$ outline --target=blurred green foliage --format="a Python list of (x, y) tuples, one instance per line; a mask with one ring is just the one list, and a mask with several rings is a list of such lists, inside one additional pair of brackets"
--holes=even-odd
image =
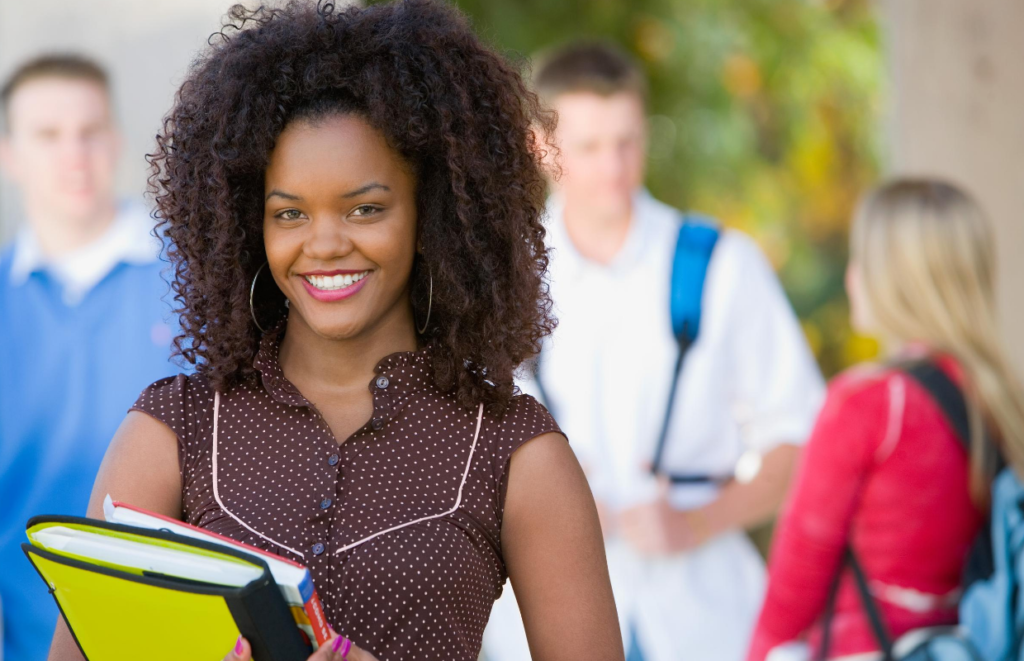
[(580, 38), (604, 38), (621, 44), (643, 64), (651, 82), (648, 186), (656, 197), (681, 208), (704, 211), (754, 236), (776, 267), (824, 371), (829, 375), (853, 362), (873, 356), (878, 347), (870, 340), (851, 334), (843, 285), (849, 219), (858, 195), (875, 180), (879, 166), (879, 134), (884, 72), (879, 24), (870, 0), (456, 0), (483, 36), (498, 48), (524, 60), (542, 49)]

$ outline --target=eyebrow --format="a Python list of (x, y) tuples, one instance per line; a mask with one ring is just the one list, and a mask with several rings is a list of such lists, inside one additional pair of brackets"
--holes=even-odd
[(344, 194), (340, 197), (347, 198), (355, 197), (366, 193), (372, 190), (379, 189), (390, 192), (391, 189), (386, 185), (376, 182), (371, 182), (357, 189)]
[[(341, 197), (346, 198), (356, 197), (372, 190), (378, 189), (390, 192), (391, 188), (386, 185), (376, 182), (371, 182), (355, 190), (342, 194)], [(275, 196), (288, 200), (297, 201), (302, 199), (301, 197), (275, 189), (266, 196), (265, 201)]]
[(269, 200), (270, 198), (275, 196), (280, 197), (287, 200), (302, 200), (299, 196), (294, 195), (275, 189), (266, 196), (265, 201)]

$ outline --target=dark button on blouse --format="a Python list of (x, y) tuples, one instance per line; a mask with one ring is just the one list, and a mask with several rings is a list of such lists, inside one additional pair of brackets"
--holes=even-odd
[[(375, 408), (370, 422), (339, 445), (313, 406), (282, 374), (278, 361), (279, 331), (266, 334), (254, 362), (260, 381), (220, 394), (216, 451), (219, 471), (213, 474), (213, 390), (204, 375), (165, 378), (146, 389), (133, 407), (167, 424), (178, 436), (185, 521), (308, 565), (332, 627), (384, 661), (475, 661), (493, 601), (500, 594), (506, 577), (500, 539), (507, 470), (512, 453), (532, 437), (559, 430), (544, 408), (527, 395), (513, 398), (502, 417), (484, 413), (477, 437), (478, 411), (459, 407), (452, 393), (441, 392), (432, 381), (431, 349), (389, 355), (378, 364), (369, 385)], [(320, 460), (325, 455), (329, 466), (344, 466), (344, 470), (326, 470)], [(214, 498), (214, 478), (220, 499)]]

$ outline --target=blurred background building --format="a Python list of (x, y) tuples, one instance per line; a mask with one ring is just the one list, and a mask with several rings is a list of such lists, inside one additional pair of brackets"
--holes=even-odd
[[(1011, 342), (1024, 331), (1024, 306), (1014, 294), (1024, 281), (1024, 172), (1024, 3), (1012, 0), (511, 0), (457, 0), (486, 39), (522, 61), (539, 50), (573, 38), (589, 36), (614, 40), (636, 54), (651, 78), (651, 156), (647, 183), (657, 197), (679, 207), (703, 210), (755, 236), (776, 266), (826, 374), (877, 351), (874, 341), (851, 334), (842, 283), (848, 223), (856, 196), (881, 176), (895, 172), (943, 175), (965, 185), (979, 197), (998, 227), (1002, 307), (1017, 366), (1024, 369), (1024, 343)], [(218, 28), (230, 1), (217, 0), (91, 0), (77, 4), (0, 0), (0, 76), (5, 76), (22, 60), (44, 51), (74, 51), (93, 56), (111, 70), (119, 120), (126, 137), (118, 187), (124, 196), (142, 196), (148, 171), (144, 158), (192, 58)], [(19, 206), (8, 181), (0, 183), (0, 243), (10, 239), (19, 224)]]

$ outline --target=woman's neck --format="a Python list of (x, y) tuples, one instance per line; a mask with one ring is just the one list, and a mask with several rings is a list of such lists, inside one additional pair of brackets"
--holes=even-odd
[(410, 311), (405, 314), (396, 314), (394, 319), (386, 319), (376, 328), (351, 338), (335, 339), (324, 337), (316, 333), (303, 319), (293, 312), (289, 316), (280, 349), (280, 364), (285, 376), (301, 390), (308, 387), (318, 390), (348, 390), (354, 387), (364, 389), (374, 373), (374, 368), (381, 359), (392, 353), (417, 350), (417, 339)]

